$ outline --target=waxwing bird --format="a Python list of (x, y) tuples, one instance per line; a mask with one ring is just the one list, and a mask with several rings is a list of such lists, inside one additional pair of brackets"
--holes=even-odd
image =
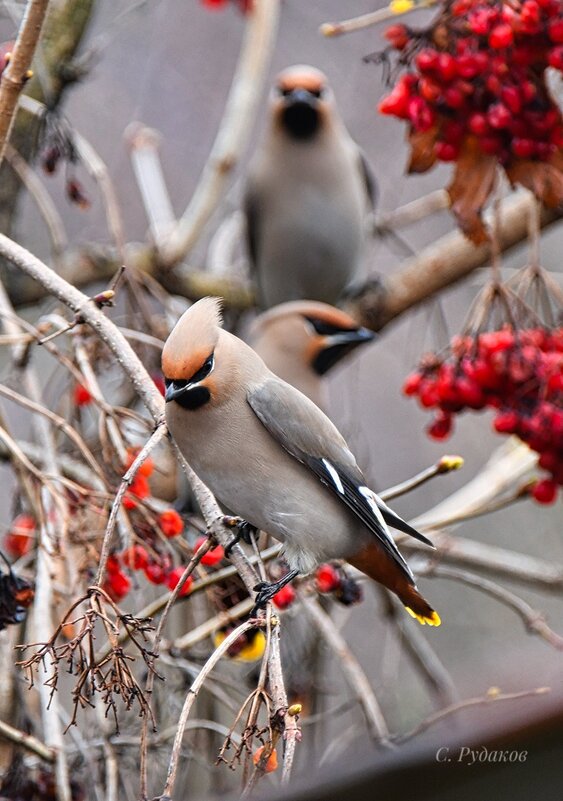
[(274, 307), (258, 316), (250, 328), (248, 339), (252, 347), (261, 357), (272, 372), (298, 389), (320, 407), (324, 407), (324, 396), (323, 377), (337, 364), (359, 346), (373, 340), (375, 336), (374, 332), (360, 326), (349, 315), (337, 308), (324, 303), (312, 301), (291, 301)]
[(341, 557), (395, 593), (418, 621), (438, 626), (440, 618), (417, 590), (413, 574), (395, 544), (385, 520), (431, 546), (431, 542), (391, 511), (368, 486), (343, 437), (322, 411), (302, 393), (273, 374), (253, 349), (221, 327), (220, 302), (213, 298), (201, 299), (183, 314), (165, 343), (161, 360), (165, 379), (166, 420), (172, 435), (186, 459), (222, 503), (254, 527), (267, 532), (283, 542), (290, 571), (278, 582), (260, 587), (255, 602), (260, 608), (283, 586), (300, 573), (308, 573), (322, 562)]
[(335, 304), (347, 285), (357, 278), (361, 262), (367, 213), (374, 206), (375, 184), (360, 149), (350, 136), (338, 113), (332, 92), (323, 73), (308, 65), (296, 65), (285, 70), (278, 76), (271, 95), (266, 133), (261, 146), (250, 166), (244, 204), (247, 221), (247, 239), (252, 271), (257, 287), (259, 304), (265, 309), (286, 301), (309, 298)]

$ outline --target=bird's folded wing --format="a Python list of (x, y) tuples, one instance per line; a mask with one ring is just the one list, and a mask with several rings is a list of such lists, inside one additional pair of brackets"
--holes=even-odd
[(256, 273), (255, 269), (257, 260), (259, 217), (259, 204), (251, 185), (249, 184), (246, 189), (243, 205), (246, 222), (246, 242), (250, 258), (249, 269), (252, 276)]
[(289, 385), (274, 377), (248, 392), (247, 400), (253, 411), (268, 431), (288, 453), (312, 471), (315, 475), (340, 501), (347, 506), (376, 537), (383, 548), (401, 568), (410, 581), (414, 582), (414, 578), (407, 564), (394, 543), (378, 505), (375, 493), (365, 485), (365, 480), (343, 438), (327, 417), (306, 397)]
[(359, 168), (364, 184), (366, 193), (371, 211), (374, 211), (377, 203), (378, 195), (378, 188), (376, 179), (374, 174), (365, 155), (362, 150), (358, 149), (359, 161)]

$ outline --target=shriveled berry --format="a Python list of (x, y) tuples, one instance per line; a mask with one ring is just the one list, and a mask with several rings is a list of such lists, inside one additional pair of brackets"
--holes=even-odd
[(345, 606), (353, 605), (359, 603), (363, 600), (363, 592), (359, 583), (354, 579), (346, 577), (341, 580), (339, 588), (335, 592), (335, 599)]

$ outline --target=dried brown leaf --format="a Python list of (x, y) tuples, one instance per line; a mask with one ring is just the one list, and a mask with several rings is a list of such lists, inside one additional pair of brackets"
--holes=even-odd
[(450, 198), (452, 210), (463, 233), (475, 244), (481, 244), (488, 239), (487, 231), (482, 219), (481, 214), (484, 206), (493, 189), (495, 177), (497, 161), (494, 156), (483, 153), (473, 137), (468, 137), (463, 145), (456, 165), (452, 182), (447, 189)]
[(411, 131), (408, 137), (408, 140), (411, 146), (410, 160), (407, 169), (407, 174), (427, 172), (436, 162), (436, 157), (434, 151), (434, 146), (436, 141), (438, 130), (436, 125), (427, 131), (419, 132)]
[(563, 206), (563, 154), (558, 153), (548, 162), (540, 162), (528, 160), (520, 160), (505, 171), (512, 185), (520, 184), (528, 189), (548, 207), (553, 208)]

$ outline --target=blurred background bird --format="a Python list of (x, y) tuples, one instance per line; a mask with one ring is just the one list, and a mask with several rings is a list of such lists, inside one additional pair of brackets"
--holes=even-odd
[(347, 286), (357, 278), (360, 271), (368, 212), (374, 208), (375, 185), (362, 152), (350, 136), (340, 117), (326, 75), (311, 66), (297, 65), (280, 72), (273, 89), (269, 105), (267, 127), (261, 146), (249, 168), (244, 204), (247, 221), (247, 238), (252, 272), (256, 283), (259, 304), (265, 309), (289, 300), (309, 298), (335, 304)]
[(325, 409), (326, 403), (323, 379), (327, 373), (359, 347), (373, 340), (375, 336), (373, 332), (360, 326), (355, 320), (342, 310), (321, 302), (303, 300), (281, 304), (263, 313), (256, 318), (248, 332), (247, 340), (273, 373), (302, 392), (321, 408)]

